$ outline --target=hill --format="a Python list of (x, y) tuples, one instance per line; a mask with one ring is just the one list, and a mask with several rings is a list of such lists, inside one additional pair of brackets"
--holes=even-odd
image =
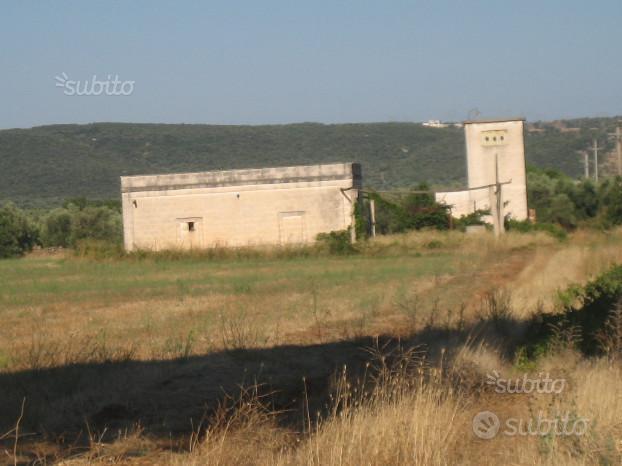
[[(155, 124), (95, 123), (86, 125), (58, 125), (0, 131), (0, 202), (11, 200), (26, 206), (55, 204), (68, 197), (115, 198), (119, 197), (119, 176), (125, 175), (307, 164), (338, 161), (358, 161), (363, 164), (365, 184), (376, 189), (407, 187), (423, 182), (438, 186), (461, 186), (465, 181), (465, 162), (463, 133), (461, 128), (428, 128), (416, 123), (326, 124), (308, 123), (284, 125), (247, 126)], [(602, 118), (531, 124), (526, 134), (526, 149), (528, 162), (538, 166), (559, 169), (573, 177), (582, 174), (581, 160), (576, 151), (587, 147), (593, 133), (602, 135), (613, 130), (616, 119)]]

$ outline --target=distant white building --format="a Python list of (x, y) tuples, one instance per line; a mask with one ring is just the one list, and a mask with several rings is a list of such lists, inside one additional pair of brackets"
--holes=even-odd
[(502, 216), (524, 221), (528, 218), (524, 140), (524, 118), (509, 118), (507, 119), (475, 120), (464, 122), (466, 145), (468, 180), (468, 190), (453, 192), (436, 192), (436, 200), (451, 206), (453, 217), (459, 217), (470, 214), (476, 210), (490, 210), (497, 203), (493, 185), (498, 181), (504, 184), (501, 191)]
[(429, 120), (421, 124), (424, 125), (422, 126), (437, 128), (445, 128), (449, 126), (448, 124), (443, 123), (439, 120)]

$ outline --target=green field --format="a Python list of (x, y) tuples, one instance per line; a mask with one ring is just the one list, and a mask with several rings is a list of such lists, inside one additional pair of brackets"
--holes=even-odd
[[(465, 407), (481, 404), (479, 388), (487, 370), (517, 371), (515, 362), (503, 359), (501, 348), (520, 333), (521, 323), (535, 313), (556, 311), (558, 290), (586, 281), (622, 260), (622, 232), (578, 231), (562, 242), (544, 233), (508, 234), (498, 241), (492, 234), (470, 235), (458, 232), (424, 231), (378, 238), (360, 244), (355, 255), (335, 256), (316, 248), (296, 250), (246, 250), (132, 255), (100, 260), (77, 256), (71, 251), (51, 253), (39, 250), (24, 258), (0, 261), (0, 444), (10, 453), (13, 428), (19, 418), (19, 457), (26, 461), (51, 462), (75, 456), (78, 465), (99, 462), (154, 464), (340, 464), (338, 445), (352, 445), (346, 465), (360, 464), (366, 445), (385, 445), (377, 451), (393, 463), (417, 445), (397, 434), (407, 427), (415, 437), (425, 431), (431, 457), (441, 451), (459, 463), (464, 459), (463, 429), (470, 411)], [(616, 370), (598, 361), (586, 368), (568, 356), (545, 364), (571, 371), (577, 381), (597, 377), (611, 389), (598, 399), (583, 396), (582, 385), (562, 400), (565, 406), (575, 404), (601, 420), (599, 435), (614, 436), (621, 432), (609, 414), (622, 410), (610, 397), (618, 388)], [(382, 390), (355, 409), (352, 382), (368, 373)], [(402, 366), (392, 366), (394, 358), (430, 370), (426, 385), (412, 392), (413, 379), (403, 379)], [(496, 334), (499, 312), (510, 312), (514, 322), (501, 339)], [(530, 409), (529, 403), (489, 398), (505, 411)], [(335, 402), (352, 416), (344, 426), (331, 408)], [(532, 463), (541, 453), (529, 442), (520, 447)], [(385, 382), (406, 388), (395, 400)], [(323, 413), (329, 417), (311, 427), (311, 413)], [(453, 432), (450, 442), (435, 433), (446, 428)], [(451, 378), (429, 385), (439, 373)], [(505, 297), (512, 297), (506, 310), (499, 311)], [(201, 434), (201, 444), (193, 444), (193, 432)], [(413, 419), (400, 419), (408, 412), (417, 413)], [(251, 445), (261, 445), (259, 458)], [(433, 422), (441, 423), (433, 429), (423, 428)], [(363, 440), (371, 434), (382, 438)]]

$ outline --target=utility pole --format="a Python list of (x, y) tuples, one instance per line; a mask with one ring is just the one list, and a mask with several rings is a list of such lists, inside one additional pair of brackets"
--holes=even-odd
[(493, 223), (495, 236), (498, 237), (504, 233), (504, 221), (502, 209), (503, 205), (502, 198), (502, 184), (499, 179), (498, 154), (495, 154), (495, 185), (490, 187), (491, 191), (494, 190), (494, 194), (495, 202), (493, 213)]
[(614, 138), (616, 142), (617, 168), (617, 175), (622, 177), (622, 129), (618, 123), (615, 133), (611, 134), (610, 132), (609, 136)]
[(616, 128), (616, 139), (617, 161), (617, 172), (618, 176), (622, 176), (622, 131), (619, 125)]
[(589, 179), (589, 156), (587, 151), (583, 151), (584, 161), (584, 175), (585, 179)]
[(370, 199), (369, 203), (370, 211), (371, 231), (371, 235), (372, 237), (376, 237), (376, 229), (375, 208), (375, 201), (374, 199)]
[(595, 183), (599, 183), (598, 159), (598, 142), (596, 138), (594, 138), (593, 141), (593, 145), (594, 167), (594, 177)]

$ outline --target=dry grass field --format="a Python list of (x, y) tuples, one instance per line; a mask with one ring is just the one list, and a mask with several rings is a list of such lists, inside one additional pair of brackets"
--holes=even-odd
[[(521, 332), (521, 323), (537, 311), (556, 312), (558, 291), (572, 284), (583, 283), (622, 260), (622, 232), (578, 231), (562, 243), (545, 234), (509, 234), (497, 241), (489, 234), (422, 232), (379, 238), (361, 245), (359, 254), (338, 257), (314, 251), (241, 251), (218, 254), (158, 255), (101, 260), (77, 257), (70, 253), (37, 253), (25, 258), (0, 262), (0, 462), (50, 464), (294, 464), (298, 465), (469, 464), (622, 464), (622, 371), (619, 363), (604, 359), (587, 359), (568, 349), (526, 365), (507, 356), (509, 341)], [(554, 419), (567, 412), (574, 419), (590, 419), (585, 435), (500, 435), (488, 441), (473, 435), (472, 416), (486, 409), (503, 418), (532, 419), (542, 414)], [(536, 395), (498, 393), (486, 382), (493, 370), (509, 379), (542, 373), (567, 381), (562, 393)], [(497, 333), (491, 318), (491, 298), (519, 323), (512, 329)]]

